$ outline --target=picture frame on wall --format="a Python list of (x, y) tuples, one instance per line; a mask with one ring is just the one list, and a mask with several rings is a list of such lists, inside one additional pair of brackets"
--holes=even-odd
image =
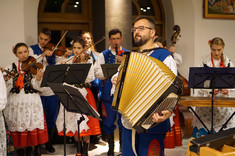
[(230, 19), (235, 19), (235, 0), (204, 0), (204, 18), (213, 18)]

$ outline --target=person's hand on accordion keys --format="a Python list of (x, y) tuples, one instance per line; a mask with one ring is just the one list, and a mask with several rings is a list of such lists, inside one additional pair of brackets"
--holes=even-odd
[(171, 117), (172, 113), (171, 111), (167, 110), (163, 110), (161, 113), (161, 115), (157, 114), (159, 113), (154, 113), (152, 117), (152, 121), (156, 123), (160, 123), (164, 121), (170, 117)]

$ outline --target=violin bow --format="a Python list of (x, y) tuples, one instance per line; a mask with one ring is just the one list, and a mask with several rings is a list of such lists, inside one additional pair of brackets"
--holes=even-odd
[[(62, 40), (65, 36), (67, 34), (68, 30), (65, 31), (65, 32), (55, 47), (52, 52), (53, 54), (54, 52), (57, 48), (59, 44), (60, 44)], [(21, 70), (23, 70), (27, 68), (32, 64), (37, 62), (38, 59), (42, 57), (42, 53), (40, 56), (33, 61), (28, 63), (27, 67), (26, 65), (24, 69)], [(45, 56), (44, 54), (43, 56)]]
[[(52, 52), (53, 54), (54, 52), (57, 48), (67, 33), (68, 31), (67, 29), (59, 41), (54, 48)], [(42, 55), (41, 55), (35, 60), (37, 60), (42, 57)], [(44, 56), (46, 55), (43, 55), (43, 57)]]

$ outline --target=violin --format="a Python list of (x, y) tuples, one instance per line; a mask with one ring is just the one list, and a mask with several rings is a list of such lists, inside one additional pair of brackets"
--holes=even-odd
[(23, 71), (25, 71), (27, 73), (33, 73), (31, 74), (35, 75), (37, 74), (37, 70), (38, 68), (40, 69), (44, 68), (43, 67), (42, 63), (36, 62), (36, 59), (34, 57), (30, 56), (29, 56), (27, 60), (23, 62), (22, 63), (21, 67)]
[(78, 54), (73, 62), (74, 63), (85, 63), (89, 60), (87, 59), (90, 59), (90, 55), (88, 53), (84, 52), (80, 53), (82, 54)]
[[(102, 38), (95, 43), (94, 44), (90, 44), (90, 46), (89, 46), (82, 51), (84, 52), (80, 53), (83, 55), (80, 55), (80, 54), (73, 57), (72, 57), (65, 62), (68, 62), (72, 59), (76, 59), (72, 62), (75, 63), (81, 63), (81, 61), (81, 59), (79, 62), (79, 58), (84, 60), (82, 60), (83, 61), (87, 62), (87, 61), (90, 57), (91, 56), (84, 51), (87, 51), (90, 47), (94, 46), (99, 43), (105, 39), (105, 37)], [(83, 59), (88, 59), (86, 61)], [(85, 57), (81, 56), (84, 55), (85, 55)]]
[(17, 74), (17, 71), (13, 70), (11, 71), (1, 68), (1, 71), (7, 73), (8, 76), (13, 77)]
[[(58, 47), (62, 40), (64, 38), (68, 31), (66, 31), (61, 38), (57, 44), (58, 45), (51, 44), (53, 43), (49, 43), (45, 48), (44, 46), (43, 54), (39, 56), (36, 60), (37, 60), (41, 57), (45, 56), (46, 55), (46, 51), (48, 50), (52, 51), (53, 54), (56, 50), (60, 51), (62, 51), (61, 47), (60, 50), (58, 48)], [(65, 51), (64, 53), (59, 52), (56, 54), (59, 54), (59, 56), (63, 56), (61, 55), (64, 54), (66, 51), (64, 50), (65, 48), (62, 50)]]
[(1, 68), (2, 74), (4, 72), (8, 74), (4, 75), (4, 76), (5, 81), (7, 81), (11, 78), (15, 77), (16, 76), (18, 72), (15, 70), (10, 71), (3, 68)]
[(44, 54), (47, 50), (54, 51), (54, 54), (57, 56), (63, 56), (67, 50), (66, 51), (66, 47), (62, 46), (58, 46), (55, 50), (56, 45), (52, 43), (50, 43), (45, 47), (43, 48), (43, 52)]

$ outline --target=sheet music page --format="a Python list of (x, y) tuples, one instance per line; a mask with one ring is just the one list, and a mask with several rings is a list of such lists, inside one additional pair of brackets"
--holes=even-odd
[[(68, 86), (75, 89), (81, 94), (82, 94), (86, 101), (86, 98), (87, 92), (85, 88), (81, 88), (83, 89), (79, 88), (75, 87), (75, 86), (64, 82), (63, 85), (64, 86)], [(89, 105), (96, 114), (96, 115), (100, 117), (100, 114), (90, 105)]]

